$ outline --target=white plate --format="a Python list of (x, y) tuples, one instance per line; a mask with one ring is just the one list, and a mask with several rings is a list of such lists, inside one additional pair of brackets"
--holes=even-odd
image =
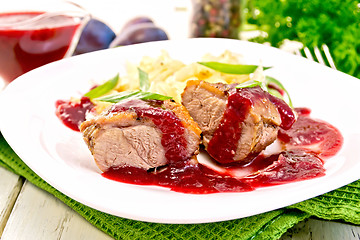
[[(72, 198), (95, 209), (121, 217), (145, 221), (165, 223), (197, 223), (212, 222), (240, 218), (276, 209), (317, 196), (347, 184), (360, 178), (360, 117), (359, 98), (360, 80), (310, 61), (267, 46), (235, 40), (215, 39), (191, 39), (187, 40), (154, 42), (101, 51), (62, 60), (34, 70), (20, 77), (8, 86), (0, 96), (0, 128), (3, 135), (14, 150), (29, 167), (52, 186)], [(170, 191), (159, 187), (130, 185), (112, 181), (101, 176), (80, 134), (65, 127), (55, 116), (55, 100), (78, 96), (87, 91), (94, 81), (106, 80), (118, 73), (125, 74), (125, 61), (138, 62), (143, 55), (158, 56), (163, 48), (167, 50), (173, 58), (182, 60), (187, 63), (198, 61), (206, 53), (220, 54), (226, 49), (242, 54), (252, 62), (261, 61), (266, 66), (274, 66), (268, 74), (280, 80), (291, 94), (295, 106), (310, 107), (313, 111), (311, 116), (328, 121), (339, 129), (344, 137), (344, 144), (340, 152), (325, 163), (326, 175), (319, 178), (277, 186), (261, 188), (251, 192), (239, 193), (223, 193), (203, 195), (184, 194)]]

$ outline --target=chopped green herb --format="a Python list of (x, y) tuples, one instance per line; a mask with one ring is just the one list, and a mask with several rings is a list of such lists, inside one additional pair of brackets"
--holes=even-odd
[(120, 92), (112, 95), (106, 96), (99, 98), (95, 99), (95, 100), (113, 103), (116, 103), (126, 99), (133, 99), (152, 100), (164, 100), (171, 99), (171, 97), (166, 96), (155, 93), (139, 91), (123, 91), (125, 92)]
[(268, 88), (267, 91), (272, 95), (283, 100), (284, 100), (284, 98), (282, 94), (278, 91), (272, 88)]
[(272, 95), (281, 99), (285, 101), (284, 97), (279, 91), (268, 86), (271, 83), (275, 85), (286, 93), (288, 101), (286, 101), (291, 108), (293, 108), (293, 105), (289, 94), (285, 88), (281, 83), (281, 82), (272, 77), (266, 76), (265, 78), (265, 82), (254, 80), (250, 80), (243, 83), (237, 85), (235, 88), (249, 88), (258, 86), (262, 88), (263, 90), (268, 92)]
[[(253, 65), (233, 64), (229, 64), (217, 62), (197, 62), (200, 64), (207, 67), (220, 72), (230, 74), (249, 74), (254, 72), (259, 66), (257, 65)], [(263, 69), (265, 70), (271, 68), (269, 67), (264, 67)]]
[(155, 93), (147, 92), (140, 92), (140, 94), (138, 96), (139, 99), (146, 100), (165, 100), (172, 99), (172, 97), (167, 96)]
[(139, 68), (138, 67), (139, 75), (139, 80), (140, 90), (146, 92), (149, 90), (150, 86), (149, 78), (147, 73), (141, 69)]
[(94, 100), (106, 102), (115, 103), (119, 102), (126, 99), (132, 98), (136, 98), (137, 94), (141, 91), (123, 91), (118, 93), (106, 96), (97, 98), (95, 99)]
[(243, 83), (237, 85), (236, 88), (249, 88), (258, 86), (264, 89), (264, 83), (260, 81), (252, 80), (248, 81), (247, 81)]
[(93, 99), (102, 96), (115, 88), (118, 82), (119, 78), (119, 74), (118, 73), (115, 77), (109, 80), (93, 89), (83, 95), (91, 99)]
[(99, 101), (114, 103), (116, 103), (126, 99), (131, 99), (154, 100), (162, 100), (173, 99), (170, 97), (155, 93), (148, 92), (150, 85), (148, 75), (146, 72), (138, 68), (139, 74), (139, 80), (140, 90), (134, 91), (125, 91), (110, 95), (102, 96), (109, 92), (115, 88), (117, 84), (119, 79), (119, 75), (118, 75), (99, 86), (93, 89), (84, 95), (94, 100)]
[[(274, 84), (284, 91), (286, 94), (288, 99), (288, 103), (291, 108), (293, 108), (292, 99), (291, 101), (290, 95), (283, 85), (282, 84), (281, 82), (274, 78), (269, 76), (266, 76), (266, 85), (270, 84), (268, 83), (272, 83)], [(272, 94), (270, 91), (268, 92), (275, 96), (277, 95)]]

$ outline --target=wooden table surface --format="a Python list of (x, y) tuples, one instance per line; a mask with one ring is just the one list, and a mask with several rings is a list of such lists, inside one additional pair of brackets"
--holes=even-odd
[[(38, 240), (67, 239), (84, 239), (88, 240), (97, 239), (112, 239), (107, 235), (99, 230), (84, 219), (72, 209), (50, 194), (43, 190), (38, 188), (24, 179), (0, 167), (0, 240), (25, 240), (34, 239)], [(167, 29), (169, 34), (172, 39), (187, 37), (187, 32), (189, 12), (189, 1), (163, 0), (144, 1), (140, 0), (133, 1), (113, 0), (96, 1), (90, 0), (77, 0), (77, 2), (85, 7), (95, 16), (101, 19), (105, 19), (117, 32), (123, 25), (119, 24), (124, 19), (131, 17), (131, 11), (121, 11), (125, 3), (130, 10), (136, 9), (138, 15), (148, 15), (156, 19), (159, 25)], [(318, 240), (323, 239), (327, 240), (348, 239), (360, 239), (360, 226), (348, 224), (326, 221), (311, 218), (300, 223), (288, 231), (282, 238), (283, 240), (291, 239), (306, 240), (311, 239)], [(175, 21), (165, 21), (170, 13), (165, 14), (164, 10), (159, 11), (152, 4), (158, 4), (169, 9)], [(111, 9), (116, 10), (109, 13), (106, 9)], [(151, 13), (148, 13), (149, 9), (152, 9)]]

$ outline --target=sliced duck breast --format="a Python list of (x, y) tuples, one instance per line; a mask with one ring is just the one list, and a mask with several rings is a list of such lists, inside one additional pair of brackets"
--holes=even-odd
[(103, 113), (84, 122), (80, 126), (80, 130), (98, 166), (102, 171), (106, 171), (111, 168), (116, 169), (124, 166), (137, 167), (147, 170), (153, 168), (160, 167), (175, 161), (185, 161), (199, 154), (200, 130), (187, 111), (182, 105), (169, 100), (162, 101), (154, 100), (142, 100), (134, 99), (117, 103)]
[(241, 161), (246, 162), (259, 153), (276, 140), (279, 127), (289, 128), (295, 120), (295, 116), (291, 108), (283, 101), (274, 97), (259, 87), (245, 88), (236, 88), (236, 84), (209, 83), (201, 80), (189, 81), (182, 95), (182, 102), (202, 131), (203, 138), (202, 141), (208, 153), (216, 160), (221, 163), (227, 163)]

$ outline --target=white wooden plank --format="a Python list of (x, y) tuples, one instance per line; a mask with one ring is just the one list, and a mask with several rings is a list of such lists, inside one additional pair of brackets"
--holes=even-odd
[(13, 210), (5, 227), (1, 240), (11, 240), (15, 239), (19, 240), (26, 239), (35, 239), (39, 240), (44, 239), (74, 239), (81, 240), (102, 239), (106, 240), (111, 238), (107, 235), (89, 223), (72, 209), (50, 194), (40, 189), (26, 181), (20, 193)]
[(360, 239), (360, 227), (358, 226), (348, 224), (333, 222), (317, 220), (311, 220), (311, 222), (309, 222), (310, 226), (310, 232), (312, 232), (312, 235), (313, 239), (320, 239), (333, 240), (344, 239), (351, 240), (356, 239), (356, 240)]
[(281, 240), (326, 240), (337, 240), (341, 239), (352, 240), (356, 240), (360, 239), (360, 226), (353, 225), (330, 221), (327, 221), (315, 219), (309, 219), (300, 223), (295, 226), (282, 236)]
[(0, 238), (9, 216), (18, 195), (20, 191), (23, 181), (20, 177), (12, 173), (1, 167), (0, 168)]

